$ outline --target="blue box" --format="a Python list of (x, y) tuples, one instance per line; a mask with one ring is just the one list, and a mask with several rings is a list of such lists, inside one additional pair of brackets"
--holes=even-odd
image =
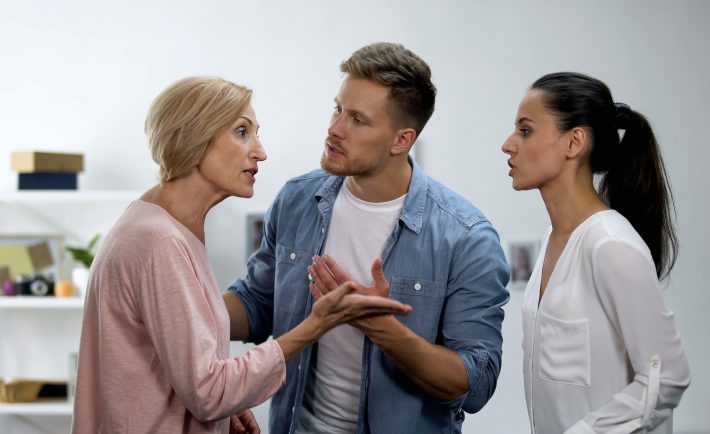
[(77, 173), (61, 172), (34, 172), (32, 173), (18, 173), (18, 190), (77, 190)]

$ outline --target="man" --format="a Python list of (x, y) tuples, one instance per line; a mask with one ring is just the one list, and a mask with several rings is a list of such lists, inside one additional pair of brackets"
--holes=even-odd
[(380, 316), (336, 328), (322, 337), (315, 346), (288, 365), (285, 385), (271, 400), (270, 424), (271, 434), (316, 433), (460, 433), (465, 412), (478, 412), (493, 394), (501, 364), (503, 305), (507, 302), (509, 271), (496, 232), (478, 209), (460, 196), (428, 177), (407, 154), (433, 112), (436, 92), (427, 63), (399, 44), (377, 43), (359, 49), (340, 66), (345, 75), (336, 100), (320, 169), (292, 180), (285, 185), (267, 212), (261, 248), (249, 258), (247, 278), (235, 280), (224, 297), (232, 320), (232, 338), (261, 343), (271, 335), (277, 337), (294, 327), (309, 313), (315, 300), (309, 290), (309, 267), (315, 260), (321, 270), (329, 263), (336, 278), (346, 276), (366, 286), (375, 280), (373, 289), (414, 307), (408, 317)]

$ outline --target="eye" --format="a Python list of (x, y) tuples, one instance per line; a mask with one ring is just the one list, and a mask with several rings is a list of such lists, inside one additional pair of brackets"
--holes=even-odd
[(234, 130), (234, 134), (238, 137), (244, 137), (247, 135), (247, 131), (246, 127), (245, 127), (241, 126), (243, 127), (238, 127)]
[(336, 115), (338, 115), (342, 113), (342, 107), (338, 106), (336, 106), (333, 108), (335, 116)]
[(521, 136), (526, 137), (531, 133), (531, 130), (528, 128), (521, 128), (519, 129)]
[(360, 125), (364, 123), (364, 121), (357, 116), (353, 116), (353, 120), (355, 124)]

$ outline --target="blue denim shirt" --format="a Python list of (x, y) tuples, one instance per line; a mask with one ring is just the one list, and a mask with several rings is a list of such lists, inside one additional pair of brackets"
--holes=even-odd
[[(506, 287), (509, 277), (509, 268), (502, 251), (497, 233), (479, 210), (462, 197), (428, 176), (410, 159), (413, 170), (407, 197), (397, 225), (387, 241), (382, 257), (386, 277), (390, 283), (390, 297), (411, 305), (414, 312), (397, 319), (429, 342), (444, 346), (456, 352), (462, 358), (468, 377), (469, 391), (454, 401), (444, 402), (422, 391), (375, 345), (366, 337), (363, 350), (358, 433), (392, 434), (397, 433), (417, 434), (460, 433), (465, 412), (478, 412), (493, 395), (501, 367), (503, 306), (509, 297)], [(335, 200), (344, 179), (317, 170), (287, 182), (265, 215), (264, 234), (260, 248), (249, 258), (246, 279), (235, 279), (229, 289), (241, 299), (248, 315), (249, 340), (259, 344), (272, 335), (278, 337), (299, 324), (310, 312), (313, 302), (308, 287), (308, 266), (313, 255), (322, 253)], [(272, 397), (270, 415), (270, 433), (275, 434), (293, 433), (297, 426), (310, 364), (317, 349), (315, 345), (287, 364), (286, 384)]]

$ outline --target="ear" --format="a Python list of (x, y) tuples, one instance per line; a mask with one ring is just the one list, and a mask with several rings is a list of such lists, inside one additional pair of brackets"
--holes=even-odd
[(566, 150), (565, 154), (568, 159), (575, 159), (586, 153), (588, 146), (588, 142), (589, 136), (587, 131), (580, 127), (575, 127), (567, 133), (567, 138), (568, 142), (566, 146)]
[(411, 128), (404, 128), (396, 131), (393, 142), (389, 152), (393, 155), (408, 154), (417, 136), (415, 130)]

